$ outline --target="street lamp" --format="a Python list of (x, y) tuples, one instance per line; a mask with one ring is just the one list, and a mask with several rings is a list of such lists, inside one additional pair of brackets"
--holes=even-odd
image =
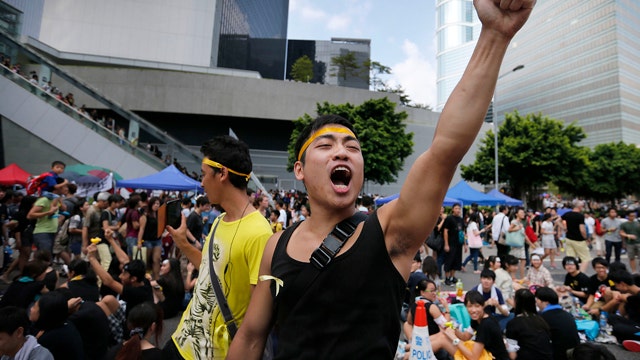
[(497, 81), (506, 76), (512, 73), (524, 68), (524, 65), (518, 65), (508, 72), (507, 72), (497, 77), (496, 85), (494, 91), (492, 105), (492, 111), (494, 139), (494, 151), (495, 169), (495, 173), (494, 184), (496, 191), (499, 191), (499, 181), (498, 158), (498, 131), (497, 120), (496, 97)]

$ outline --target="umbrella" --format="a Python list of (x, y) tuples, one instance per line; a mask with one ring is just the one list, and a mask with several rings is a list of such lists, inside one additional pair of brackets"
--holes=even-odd
[(123, 177), (109, 169), (91, 165), (80, 164), (68, 165), (60, 176), (70, 182), (74, 182), (78, 184), (94, 184), (99, 182), (108, 176), (112, 173), (115, 180), (122, 180)]

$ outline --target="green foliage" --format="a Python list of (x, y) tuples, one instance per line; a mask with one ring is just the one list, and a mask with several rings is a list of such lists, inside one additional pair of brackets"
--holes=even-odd
[(337, 56), (331, 58), (331, 66), (337, 67), (337, 73), (333, 72), (329, 75), (333, 76), (337, 76), (345, 80), (351, 76), (359, 77), (360, 75), (361, 65), (357, 62), (356, 56), (354, 52), (349, 51), (344, 54)]
[(589, 162), (587, 168), (587, 175), (578, 190), (583, 194), (597, 200), (605, 200), (612, 201), (637, 192), (637, 186), (640, 181), (640, 150), (634, 145), (620, 142), (597, 145), (589, 155)]
[[(332, 114), (337, 114), (347, 119), (354, 124), (354, 128), (361, 143), (362, 152), (365, 164), (364, 176), (366, 180), (381, 184), (389, 183), (395, 181), (398, 173), (402, 168), (405, 158), (412, 153), (413, 141), (413, 133), (405, 133), (406, 125), (404, 121), (408, 116), (406, 112), (395, 112), (396, 104), (387, 99), (387, 98), (369, 100), (358, 106), (347, 103), (338, 105), (330, 104), (326, 102), (317, 105), (317, 115)], [(314, 119), (306, 114), (300, 118), (294, 121), (294, 129), (290, 138), (288, 149), (289, 154), (288, 171), (292, 171), (297, 156), (294, 152), (295, 141), (303, 128)]]
[[(499, 166), (500, 183), (507, 183), (517, 197), (522, 198), (523, 194), (535, 195), (538, 189), (551, 182), (565, 189), (576, 185), (576, 177), (585, 172), (588, 156), (588, 149), (576, 144), (586, 137), (583, 129), (573, 124), (565, 125), (562, 121), (551, 119), (540, 114), (530, 114), (523, 117), (517, 111), (505, 115), (505, 121), (500, 127), (498, 132)], [(461, 165), (462, 177), (467, 180), (488, 184), (494, 181), (494, 133), (490, 130), (482, 140), (480, 147), (476, 155), (476, 161), (469, 166)]]
[(307, 55), (303, 55), (294, 62), (290, 75), (293, 80), (303, 82), (309, 82), (314, 77), (313, 68), (313, 63)]
[(371, 89), (374, 91), (380, 91), (380, 89), (384, 89), (388, 87), (385, 81), (381, 79), (380, 75), (388, 75), (392, 73), (392, 69), (376, 61), (368, 60), (364, 62), (363, 66), (369, 70), (369, 76)]

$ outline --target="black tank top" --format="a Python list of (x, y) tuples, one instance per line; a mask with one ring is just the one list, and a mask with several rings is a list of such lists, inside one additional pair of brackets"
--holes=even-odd
[[(282, 234), (274, 251), (271, 270), (273, 276), (283, 280), (284, 286), (276, 298), (274, 286), (272, 282), (272, 293), (276, 307), (276, 332), (279, 339), (275, 359), (391, 359), (396, 351), (400, 330), (400, 314), (406, 283), (393, 264), (387, 251), (377, 214), (373, 212), (365, 222), (361, 234), (350, 249), (336, 258), (309, 284), (302, 286), (294, 285), (297, 277), (304, 268), (314, 265), (292, 259), (286, 252), (287, 245), (297, 226), (292, 227)], [(291, 289), (302, 289), (298, 294), (286, 293), (288, 284)]]

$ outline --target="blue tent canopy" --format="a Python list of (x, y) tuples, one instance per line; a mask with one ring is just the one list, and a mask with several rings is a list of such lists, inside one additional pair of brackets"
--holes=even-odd
[(121, 180), (116, 182), (116, 187), (122, 187), (138, 189), (160, 190), (179, 191), (191, 191), (202, 192), (203, 190), (199, 182), (187, 176), (178, 170), (173, 164), (158, 173), (143, 177), (126, 180)]
[(502, 199), (505, 204), (509, 206), (520, 206), (524, 203), (521, 200), (515, 199), (508, 196), (495, 189), (493, 189), (486, 194), (499, 199)]
[[(380, 206), (393, 200), (399, 197), (399, 193), (397, 193), (383, 198), (379, 198), (375, 200), (375, 202), (376, 206)], [(445, 197), (444, 201), (443, 202), (443, 206), (451, 206), (456, 203), (460, 203), (462, 205), (461, 201), (457, 199), (448, 197)]]
[(477, 203), (478, 205), (487, 206), (492, 206), (505, 203), (501, 200), (474, 189), (467, 183), (463, 179), (455, 185), (449, 189), (446, 195), (448, 197), (458, 199), (467, 204)]

